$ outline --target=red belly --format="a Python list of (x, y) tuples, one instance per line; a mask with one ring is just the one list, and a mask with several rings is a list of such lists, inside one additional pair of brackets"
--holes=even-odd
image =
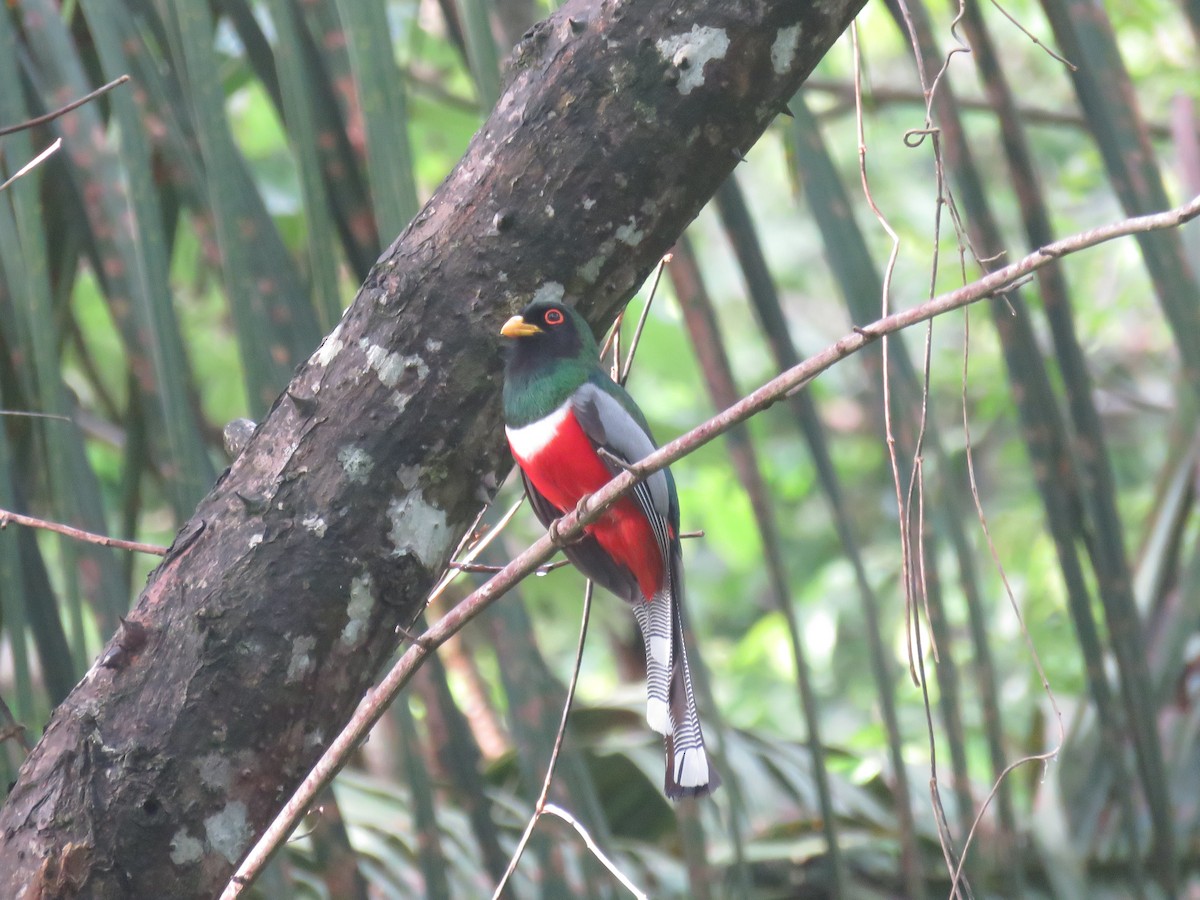
[[(572, 511), (583, 496), (593, 493), (612, 479), (610, 473), (572, 413), (566, 416), (552, 440), (536, 454), (529, 457), (514, 456), (534, 487), (553, 505), (563, 512)], [(663, 561), (650, 524), (634, 499), (627, 494), (585, 529), (614, 560), (632, 571), (643, 595), (649, 601), (663, 584)]]

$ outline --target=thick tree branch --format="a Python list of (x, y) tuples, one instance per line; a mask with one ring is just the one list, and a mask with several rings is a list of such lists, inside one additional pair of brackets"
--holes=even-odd
[[(583, 535), (584, 529), (640, 480), (678, 460), (808, 384), (821, 373), (880, 338), (945, 313), (1000, 294), (1052, 261), (1120, 237), (1179, 226), (1200, 216), (1200, 195), (1184, 206), (1156, 214), (1123, 220), (1074, 235), (1037, 249), (1019, 261), (986, 274), (983, 278), (912, 308), (898, 312), (855, 330), (819, 353), (790, 368), (729, 407), (620, 473), (577, 509), (558, 520), (556, 530), (560, 539), (570, 541)], [(325, 788), (427, 657), (477, 615), (541, 567), (558, 549), (555, 541), (548, 533), (512, 560), (495, 575), (414, 640), (412, 645), (373, 692), (364, 700), (348, 724), (297, 790), (239, 870), (239, 876), (252, 877), (299, 823), (321, 790)], [(236, 886), (224, 895), (225, 899), (238, 896)]]
[(784, 0), (682, 0), (668, 4), (575, 0), (532, 30), (514, 53), (511, 83), (462, 160), (413, 222), (376, 264), (341, 323), (297, 374), (248, 445), (197, 508), (143, 592), (131, 617), (148, 639), (117, 668), (94, 667), (54, 714), (0, 813), (0, 897), (206, 897), (221, 890), (238, 861), (346, 720), (395, 646), (397, 629), (413, 623), (438, 573), (509, 465), (499, 424), (497, 326), (533, 296), (566, 296), (599, 324), (629, 297), (847, 24), (863, 0), (798, 4)]

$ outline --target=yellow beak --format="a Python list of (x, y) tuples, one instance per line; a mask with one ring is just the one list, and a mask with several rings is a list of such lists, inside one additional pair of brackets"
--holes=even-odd
[(516, 315), (509, 319), (501, 328), (500, 333), (504, 337), (515, 338), (524, 337), (540, 333), (543, 330), (534, 324), (526, 323), (520, 315)]

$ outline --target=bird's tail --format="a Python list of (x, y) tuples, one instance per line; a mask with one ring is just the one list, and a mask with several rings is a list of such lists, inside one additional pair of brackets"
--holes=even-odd
[(633, 601), (632, 606), (642, 634), (646, 655), (647, 687), (647, 722), (653, 730), (668, 737), (672, 734), (672, 722), (670, 695), (673, 649), (673, 611), (668, 593), (664, 590), (648, 601), (638, 598)]
[(702, 796), (715, 789), (721, 781), (708, 761), (684, 644), (680, 579), (675, 578), (649, 602), (637, 599), (633, 606), (645, 642), (647, 661), (647, 720), (650, 726), (665, 737), (666, 749), (665, 793), (672, 799), (688, 796)]

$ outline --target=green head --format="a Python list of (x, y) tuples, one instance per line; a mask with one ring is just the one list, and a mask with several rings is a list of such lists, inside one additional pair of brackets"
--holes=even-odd
[(558, 407), (599, 368), (599, 350), (589, 326), (581, 316), (560, 302), (535, 301), (505, 323), (500, 332), (507, 339), (505, 377), (503, 395), (505, 418), (509, 425), (516, 427), (538, 420)]

